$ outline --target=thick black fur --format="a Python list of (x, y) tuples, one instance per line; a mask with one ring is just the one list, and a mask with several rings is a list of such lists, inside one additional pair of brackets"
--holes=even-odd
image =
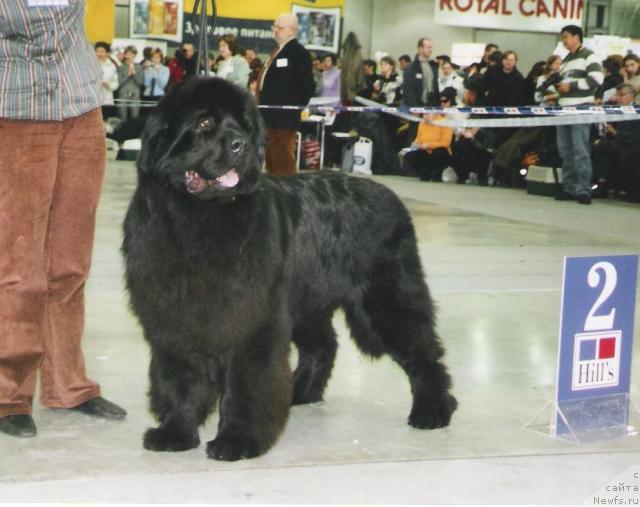
[[(268, 451), (284, 428), (291, 405), (320, 401), (332, 369), (338, 343), (330, 320), (337, 307), (344, 308), (353, 338), (362, 352), (375, 358), (387, 352), (407, 373), (414, 399), (408, 423), (417, 428), (447, 427), (458, 402), (449, 394), (450, 378), (441, 359), (443, 352), (434, 328), (434, 307), (424, 280), (411, 218), (402, 203), (390, 190), (372, 181), (323, 172), (285, 177), (272, 177), (261, 174), (264, 138), (257, 108), (247, 93), (219, 79), (194, 78), (179, 85), (161, 101), (148, 120), (138, 161), (138, 184), (125, 220), (123, 249), (131, 306), (140, 321), (152, 353), (150, 369), (150, 403), (161, 425), (145, 432), (144, 448), (159, 451), (185, 450), (199, 446), (198, 429), (219, 402), (220, 419), (217, 437), (206, 445), (208, 457), (227, 461), (253, 457)], [(200, 193), (191, 194), (185, 187), (185, 171), (194, 170), (210, 181), (232, 168), (239, 174), (239, 183), (230, 189), (213, 186)], [(292, 375), (288, 360), (292, 340), (300, 353), (297, 367)]]

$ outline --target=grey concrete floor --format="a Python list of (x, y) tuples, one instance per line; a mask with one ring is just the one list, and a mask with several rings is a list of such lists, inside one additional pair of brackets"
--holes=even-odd
[[(414, 218), (427, 278), (439, 308), (439, 328), (460, 406), (449, 428), (431, 432), (412, 429), (405, 424), (410, 405), (409, 383), (391, 360), (369, 361), (357, 353), (340, 312), (334, 320), (341, 347), (324, 403), (293, 408), (286, 431), (269, 454), (254, 460), (225, 464), (207, 459), (203, 448), (176, 454), (158, 454), (142, 450), (141, 435), (153, 423), (146, 404), (148, 352), (139, 327), (127, 308), (119, 250), (122, 220), (136, 181), (132, 162), (110, 162), (99, 214), (92, 272), (87, 288), (87, 313), (84, 346), (89, 374), (102, 385), (104, 396), (123, 405), (130, 413), (124, 422), (107, 422), (68, 412), (34, 408), (39, 437), (22, 441), (0, 436), (0, 502), (242, 503), (538, 503), (593, 503), (590, 496), (631, 466), (640, 464), (640, 437), (576, 446), (542, 436), (524, 428), (525, 422), (554, 397), (563, 256), (640, 252), (640, 207), (606, 200), (585, 206), (529, 195), (522, 191), (429, 183), (398, 177), (375, 177), (403, 197)], [(200, 434), (203, 442), (214, 438), (217, 419), (214, 414)], [(640, 354), (635, 353), (632, 395), (638, 399)], [(637, 352), (640, 330), (638, 307), (635, 331)]]

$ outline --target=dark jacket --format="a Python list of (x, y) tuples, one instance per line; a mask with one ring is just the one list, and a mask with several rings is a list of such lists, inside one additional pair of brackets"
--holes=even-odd
[(624, 81), (623, 77), (619, 74), (610, 74), (606, 76), (605, 75), (602, 85), (596, 90), (595, 97), (599, 99), (603, 98), (605, 92), (611, 89), (613, 89)]
[(431, 87), (432, 91), (427, 98), (427, 104), (422, 101), (423, 82), (422, 67), (419, 58), (416, 56), (411, 64), (404, 70), (403, 77), (403, 105), (411, 107), (435, 106), (439, 105), (438, 101), (439, 97), (438, 82), (438, 64), (433, 60), (428, 62), (431, 67), (433, 75), (433, 82)]
[(615, 141), (620, 145), (628, 148), (640, 146), (640, 129), (636, 121), (627, 121), (623, 122), (615, 123), (613, 125), (616, 129)]
[(487, 92), (485, 105), (494, 106), (521, 106), (526, 105), (526, 85), (525, 80), (521, 73), (516, 69), (507, 74), (503, 71), (501, 67), (494, 67), (486, 72), (484, 76)]
[[(262, 105), (289, 105), (306, 106), (314, 93), (315, 87), (310, 54), (295, 38), (286, 44), (267, 68), (258, 102)], [(267, 128), (296, 130), (300, 127), (300, 110), (276, 110), (260, 109)]]

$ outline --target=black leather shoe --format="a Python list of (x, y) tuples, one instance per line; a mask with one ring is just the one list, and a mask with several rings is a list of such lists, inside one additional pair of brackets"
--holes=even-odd
[(98, 398), (91, 399), (71, 409), (92, 416), (112, 420), (119, 420), (124, 418), (128, 414), (125, 410), (117, 405), (101, 397), (96, 397)]
[(16, 415), (9, 415), (4, 417), (0, 417), (0, 431), (10, 435), (22, 438), (33, 437), (37, 435), (37, 429), (31, 415), (18, 414)]
[(575, 197), (578, 203), (587, 205), (591, 204), (592, 199), (590, 195), (586, 194), (581, 194)]
[(554, 198), (556, 200), (562, 201), (577, 200), (575, 199), (577, 198), (563, 190), (558, 190)]

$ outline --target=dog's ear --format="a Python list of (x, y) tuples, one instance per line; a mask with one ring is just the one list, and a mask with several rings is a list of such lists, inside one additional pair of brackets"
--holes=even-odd
[(167, 146), (166, 139), (166, 128), (167, 126), (162, 113), (157, 106), (149, 113), (142, 136), (142, 142), (141, 149), (137, 158), (137, 166), (139, 171), (145, 173), (152, 172)]

